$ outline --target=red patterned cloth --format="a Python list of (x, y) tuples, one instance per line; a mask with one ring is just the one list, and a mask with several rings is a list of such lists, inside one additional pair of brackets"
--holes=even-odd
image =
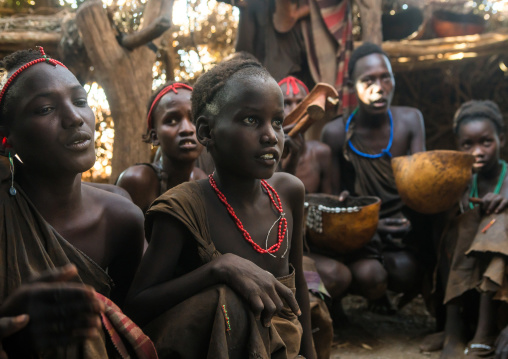
[[(137, 359), (157, 359), (158, 355), (152, 342), (135, 323), (122, 312), (120, 308), (109, 299), (96, 292), (96, 297), (104, 303), (106, 307), (105, 312), (101, 313), (102, 318), (102, 322), (107, 331), (112, 342), (123, 359), (132, 358), (133, 353)], [(127, 348), (126, 344), (131, 347), (131, 351)]]
[[(347, 70), (350, 57), (353, 47), (353, 37), (352, 32), (353, 24), (350, 0), (309, 0), (310, 10), (311, 8), (310, 22), (303, 22), (308, 62), (315, 81), (334, 84), (339, 93), (343, 114), (348, 115), (356, 106), (356, 98), (352, 89), (347, 86), (348, 78)], [(329, 63), (335, 64), (332, 68)]]

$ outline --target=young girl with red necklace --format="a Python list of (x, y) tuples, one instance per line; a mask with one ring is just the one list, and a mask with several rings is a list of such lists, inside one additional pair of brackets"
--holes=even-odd
[(214, 159), (216, 170), (208, 179), (181, 184), (167, 192), (156, 200), (146, 214), (146, 237), (150, 243), (130, 291), (126, 310), (155, 341), (160, 357), (201, 358), (296, 358), (300, 354), (307, 358), (315, 358), (311, 337), (308, 294), (302, 268), (302, 227), (304, 187), (296, 177), (285, 173), (275, 173), (283, 148), (284, 136), (282, 128), (284, 113), (282, 93), (276, 82), (257, 61), (239, 59), (221, 63), (198, 79), (192, 95), (192, 110), (198, 138)]

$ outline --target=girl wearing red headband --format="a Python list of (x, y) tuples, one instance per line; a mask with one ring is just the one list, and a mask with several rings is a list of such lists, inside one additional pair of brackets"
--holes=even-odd
[[(143, 216), (140, 210), (125, 198), (81, 183), (81, 173), (92, 167), (95, 161), (94, 137), (95, 117), (87, 102), (87, 93), (73, 74), (62, 63), (48, 58), (41, 49), (37, 51), (19, 51), (4, 58), (0, 64), (8, 74), (0, 93), (0, 130), (3, 135), (0, 160), (0, 255), (0, 277), (4, 278), (0, 287), (0, 318), (27, 314), (28, 325), (18, 335), (2, 339), (2, 345), (10, 358), (46, 357), (61, 358), (68, 352), (84, 358), (96, 357), (108, 358), (100, 317), (112, 308), (108, 296), (121, 305), (141, 258), (143, 247)], [(31, 283), (34, 276), (42, 279), (36, 284)]]
[(192, 121), (190, 96), (193, 88), (183, 83), (169, 82), (158, 89), (149, 101), (147, 120), (147, 132), (143, 137), (144, 141), (160, 147), (154, 163), (143, 163), (132, 166), (123, 172), (117, 181), (117, 185), (127, 190), (131, 196), (134, 203), (145, 212), (153, 201), (163, 193), (173, 187), (188, 180), (206, 178), (206, 174), (194, 166), (203, 148), (196, 138), (195, 127)]

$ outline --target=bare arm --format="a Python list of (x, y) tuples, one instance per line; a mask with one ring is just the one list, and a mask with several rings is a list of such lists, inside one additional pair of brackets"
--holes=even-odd
[(110, 203), (109, 214), (107, 219), (110, 226), (109, 238), (113, 241), (111, 249), (114, 257), (108, 267), (108, 273), (116, 284), (111, 293), (111, 298), (118, 306), (123, 307), (124, 302), (133, 279), (140, 263), (143, 252), (144, 242), (144, 216), (141, 210), (131, 202), (127, 203), (123, 200)]
[(321, 173), (320, 180), (321, 178), (320, 188), (320, 192), (327, 194), (332, 194), (333, 183), (332, 180), (332, 155), (330, 147), (324, 144), (319, 146), (318, 153), (318, 158), (320, 163)]
[(330, 147), (331, 151), (331, 161), (330, 173), (332, 184), (332, 193), (336, 195), (340, 195), (340, 159), (342, 154), (345, 137), (344, 125), (341, 117), (327, 124), (323, 129), (321, 137), (321, 141)]
[(425, 143), (425, 132), (424, 121), (422, 113), (418, 109), (413, 109), (415, 118), (412, 124), (412, 132), (413, 134), (411, 138), (410, 149), (410, 153), (413, 154), (418, 152), (422, 152), (426, 150)]
[(289, 256), (289, 262), (295, 267), (296, 298), (301, 309), (301, 316), (299, 317), (303, 330), (303, 334), (301, 348), (300, 352), (305, 358), (309, 359), (316, 358), (316, 354), (313, 347), (310, 316), (309, 294), (307, 285), (304, 277), (302, 260), (303, 256), (303, 229), (302, 225), (303, 219), (303, 206), (305, 190), (302, 182), (297, 183), (295, 177), (295, 183), (294, 190), (291, 197), (293, 201), (292, 205), (294, 221), (293, 224), (293, 233), (291, 241), (291, 250)]
[[(280, 298), (285, 299), (295, 312), (299, 311), (298, 305), (289, 289), (276, 280), (274, 276), (251, 262), (233, 254), (226, 254), (179, 277), (175, 277), (176, 268), (180, 257), (184, 255), (184, 243), (194, 241), (189, 231), (179, 221), (169, 216), (161, 216), (154, 221), (151, 240), (128, 295), (125, 311), (134, 321), (142, 326), (172, 307), (206, 288), (219, 284), (226, 284), (234, 290), (250, 304), (251, 309), (258, 318), (264, 313), (263, 323), (268, 324), (271, 318), (281, 307), (273, 302), (280, 302)], [(170, 232), (171, 238), (167, 238)]]
[(185, 241), (192, 241), (191, 234), (181, 223), (171, 216), (160, 216), (154, 220), (151, 239), (148, 247), (134, 279), (126, 301), (125, 312), (137, 323), (142, 326), (146, 324), (162, 313), (207, 287), (218, 284), (217, 278), (212, 271), (213, 262), (204, 265), (191, 272), (180, 277), (175, 277), (178, 262), (183, 252)]

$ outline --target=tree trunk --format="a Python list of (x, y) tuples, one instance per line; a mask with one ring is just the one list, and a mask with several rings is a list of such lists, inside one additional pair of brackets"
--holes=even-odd
[(362, 27), (362, 41), (367, 41), (378, 45), (382, 45), (381, 44), (383, 40), (382, 35), (382, 25), (381, 21), (382, 15), (382, 0), (358, 0), (357, 3), (359, 7), (360, 11)]
[[(110, 182), (114, 182), (120, 173), (128, 167), (136, 163), (149, 161), (150, 146), (142, 141), (141, 136), (146, 130), (146, 105), (151, 93), (152, 75), (152, 67), (156, 57), (155, 53), (146, 46), (141, 46), (129, 51), (118, 42), (116, 30), (112, 26), (101, 1), (90, 0), (83, 3), (79, 8), (76, 15), (77, 24), (82, 37), (85, 48), (93, 66), (97, 82), (103, 87), (109, 102), (114, 123), (115, 137)], [(152, 0), (147, 3), (142, 23), (151, 25), (156, 17), (162, 11), (164, 0)]]

